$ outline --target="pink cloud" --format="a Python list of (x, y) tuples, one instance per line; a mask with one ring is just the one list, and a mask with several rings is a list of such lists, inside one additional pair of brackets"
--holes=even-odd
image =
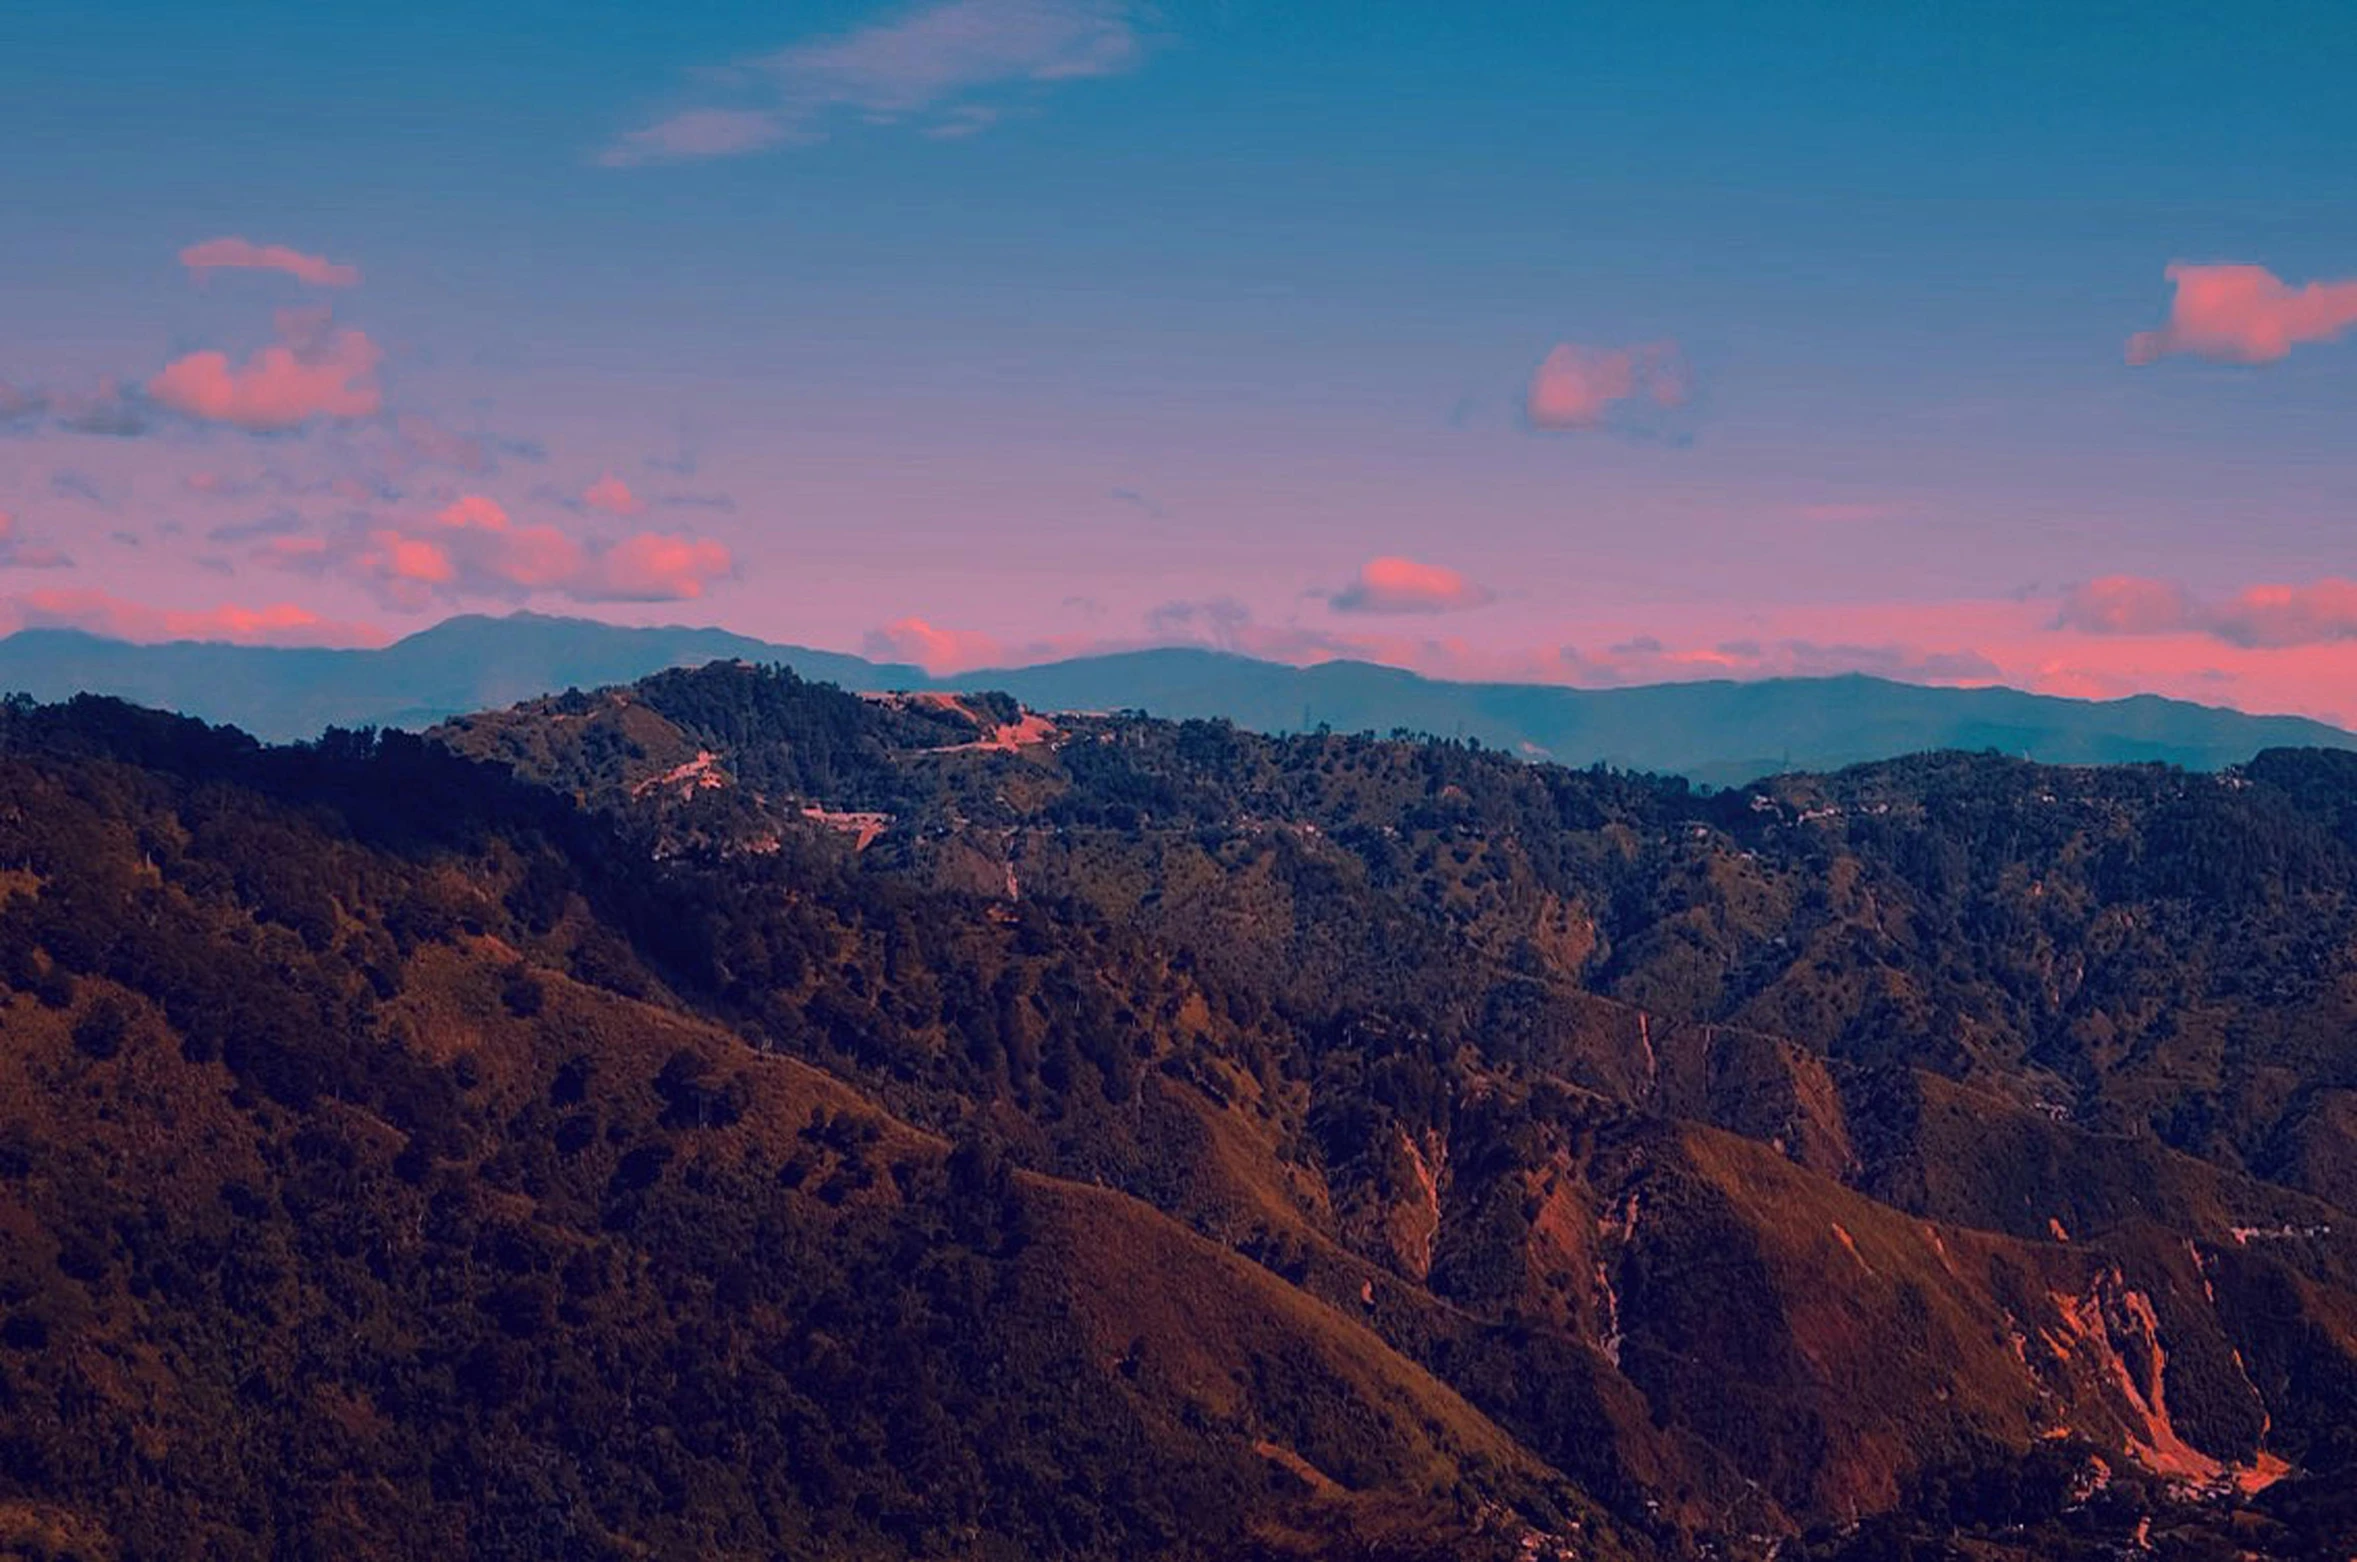
[(293, 646), (382, 645), (391, 638), (382, 629), (368, 624), (328, 619), (291, 603), (280, 603), (257, 608), (227, 605), (204, 610), (165, 609), (130, 601), (96, 590), (40, 590), (0, 600), (0, 622), (19, 627), (72, 627), (111, 638), (147, 643), (188, 640)]
[[(516, 526), (499, 503), (483, 495), (464, 495), (437, 513), (433, 520), (446, 534), (441, 544), (461, 561), (467, 581), (515, 588), (524, 591), (564, 586), (584, 572), (586, 552), (577, 541), (551, 525)], [(455, 568), (444, 580), (458, 582), (461, 572)]]
[[(413, 538), (389, 529), (379, 529), (369, 534), (369, 549), (360, 556), (361, 568), (392, 582), (445, 585), (455, 580), (457, 572), (447, 550), (430, 540)], [(288, 549), (283, 551), (295, 556), (316, 550)], [(290, 544), (311, 539), (277, 539)]]
[(193, 417), (261, 433), (290, 429), (319, 418), (350, 420), (372, 416), (381, 408), (381, 391), (373, 379), (382, 351), (363, 333), (354, 329), (335, 330), (321, 312), (292, 310), (279, 313), (278, 328), (283, 341), (265, 348), (239, 366), (218, 350), (197, 351), (173, 362), (146, 383), (147, 394), (159, 404)]
[(504, 532), (511, 526), (508, 514), (497, 501), (482, 495), (461, 495), (436, 514), (434, 519), (439, 525), (453, 529)]
[(1004, 663), (1007, 658), (1004, 643), (982, 632), (940, 628), (919, 617), (912, 616), (899, 619), (865, 635), (862, 651), (873, 659), (914, 664), (936, 675)]
[(462, 495), (420, 522), (372, 528), (356, 543), (333, 548), (314, 538), (310, 548), (268, 550), (268, 561), (310, 571), (343, 565), (393, 606), (416, 611), (436, 600), (488, 596), (518, 599), (543, 590), (580, 602), (650, 602), (701, 598), (711, 584), (734, 573), (734, 559), (726, 546), (714, 540), (664, 533), (638, 533), (608, 544), (577, 539), (554, 526), (516, 523), (500, 503), (484, 495)]
[(632, 492), (626, 482), (609, 471), (585, 490), (581, 497), (583, 505), (617, 516), (633, 516), (643, 513), (647, 507), (644, 500)]
[(336, 263), (280, 245), (256, 245), (242, 237), (221, 237), (193, 245), (180, 252), (179, 261), (200, 279), (216, 269), (252, 269), (278, 271), (316, 287), (351, 287), (362, 279), (357, 266)]
[(870, 631), (863, 638), (861, 653), (874, 660), (911, 663), (939, 675), (992, 667), (1019, 666), (1118, 649), (1132, 649), (1169, 640), (1111, 639), (1092, 634), (1069, 634), (1009, 640), (984, 631), (939, 626), (919, 616), (907, 616)]
[(2281, 360), (2297, 345), (2333, 340), (2357, 323), (2357, 279), (2310, 283), (2295, 290), (2263, 267), (2252, 265), (2196, 265), (2176, 262), (2165, 273), (2175, 288), (2168, 324), (2158, 330), (2139, 333), (2129, 339), (2125, 356), (2130, 364), (2144, 365), (2171, 354), (2187, 354), (2226, 362), (2256, 364)]
[(2140, 577), (2117, 575), (2097, 578), (2068, 589), (2058, 608), (2056, 627), (2096, 634), (2150, 634), (2179, 632), (2193, 625), (2197, 608), (2183, 588), (2169, 582)]
[(1535, 372), (1527, 395), (1527, 415), (1532, 427), (1547, 430), (1584, 430), (1602, 427), (1618, 403), (1649, 402), (1662, 410), (1683, 406), (1689, 394), (1689, 380), (1683, 359), (1673, 342), (1606, 348), (1566, 342), (1555, 347)]
[(2201, 602), (2176, 583), (2117, 575), (2092, 581), (2066, 592), (2055, 626), (2100, 635), (2201, 635), (2251, 649), (2277, 649), (2357, 639), (2357, 581), (2329, 576), (2303, 585), (2268, 583), (2253, 585), (2222, 601)]
[(1472, 583), (1456, 570), (1394, 556), (1382, 556), (1365, 563), (1354, 580), (1330, 599), (1333, 607), (1338, 611), (1388, 614), (1445, 612), (1480, 607), (1493, 600), (1493, 592)]
[(641, 533), (625, 538), (592, 558), (587, 569), (570, 585), (571, 594), (584, 601), (644, 602), (690, 600), (702, 597), (709, 583), (733, 573), (734, 563), (729, 550), (716, 541), (671, 534)]
[(2248, 587), (2210, 614), (2213, 633), (2233, 644), (2257, 648), (2279, 648), (2357, 639), (2357, 581), (2328, 577), (2303, 586), (2265, 584)]

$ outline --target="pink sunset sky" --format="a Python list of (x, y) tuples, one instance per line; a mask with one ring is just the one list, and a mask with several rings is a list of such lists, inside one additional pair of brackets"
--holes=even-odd
[(1200, 644), (1294, 663), (1358, 657), (1442, 677), (1597, 685), (1844, 672), (2105, 698), (2146, 691), (2357, 726), (2357, 227), (2327, 131), (2350, 117), (2307, 32), (2154, 27), (2136, 38), (2042, 31), (2011, 50), (1919, 17), (1770, 30), (1738, 7), (1700, 39), (1638, 17), (1585, 33), (1379, 10), (1390, 31), (1309, 10), (1289, 29), (1220, 9), (1079, 0), (820, 7), (799, 26), (695, 10), (633, 41), (588, 35), (525, 69), (488, 34), (427, 94), (425, 43), (366, 20), (251, 27), (205, 44), (210, 84), (181, 77), (168, 25), (120, 54), (74, 9), (43, 7), (1, 79), (30, 127), (0, 157), (17, 191), (0, 261), (0, 625), (286, 645), (378, 645), (455, 613), (530, 610), (706, 625), (953, 672), (1151, 645)]

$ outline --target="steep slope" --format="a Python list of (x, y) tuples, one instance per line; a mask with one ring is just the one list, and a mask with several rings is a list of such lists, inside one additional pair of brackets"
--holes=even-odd
[[(1031, 713), (999, 696), (872, 697), (727, 663), (470, 718), (420, 740), (346, 735), (284, 751), (101, 702), (0, 713), (0, 967), (9, 1068), (0, 1188), (23, 1260), (3, 1294), (7, 1501), (26, 1524), (138, 1555), (165, 1533), (396, 1534), (391, 1550), (1022, 1555), (1831, 1555), (1928, 1533), (2128, 1546), (2140, 1529), (2294, 1557), (2357, 1539), (2329, 1498), (2357, 1469), (2357, 1287), (2348, 1222), (2283, 1153), (2346, 1062), (2328, 1030), (2350, 966), (2351, 800), (2333, 756), (2273, 756), (2225, 778), (1938, 759), (1706, 796), (1675, 782), (1530, 765), (1466, 747)], [(2169, 1048), (2167, 1016), (2198, 1013), (2214, 1048)]]
[[(2159, 771), (2068, 773), (1993, 761), (1944, 761), (1713, 799), (1647, 781), (1528, 768), (1485, 753), (1324, 737), (1269, 743), (1220, 726), (1070, 718), (1006, 745), (871, 729), (871, 746), (837, 791), (754, 751), (895, 709), (742, 670), (671, 675), (591, 708), (531, 707), (452, 728), (446, 742), (512, 757), (549, 724), (671, 731), (636, 760), (611, 740), (567, 736), (572, 763), (596, 752), (621, 767), (610, 783), (558, 776), (655, 831), (656, 849), (757, 856), (812, 810), (859, 808), (885, 822), (845, 859), (862, 878), (935, 885), (1012, 926), (1125, 929), (1175, 953), (1183, 980), (1134, 1009), (1197, 1018), (1140, 1040), (1141, 1058), (1093, 1051), (1087, 1037), (1125, 1027), (1116, 999), (1059, 1044), (1101, 1069), (1115, 1113), (1038, 1092), (1060, 1014), (1092, 1012), (1079, 990), (1027, 998), (1046, 1030), (963, 1013), (880, 1040), (858, 1022), (816, 1044), (905, 1097), (994, 1095), (1032, 1155), (1128, 1186), (1338, 1300), (1356, 1285), (1397, 1347), (1435, 1365), (1520, 1437), (1601, 1492), (1690, 1528), (1777, 1527), (1904, 1504), (1932, 1472), (2075, 1437), (2166, 1480), (2262, 1485), (2288, 1451), (2329, 1470), (2346, 1458), (2324, 1424), (2343, 1401), (2345, 1364), (2258, 1390), (2246, 1361), (2331, 1322), (2351, 1279), (2345, 1222), (2315, 1200), (2168, 1146), (2136, 1110), (2149, 1076), (2086, 1056), (2080, 1122), (2056, 1122), (2054, 1044), (2006, 1038), (2020, 961), (2049, 958), (1993, 909), (1944, 903), (2089, 872), (2089, 831), (2139, 843), (2141, 876), (2106, 874), (2065, 903), (2098, 927), (2174, 915), (2173, 896), (2229, 894), (2161, 863), (2224, 827), (2307, 843), (2263, 915), (2320, 932), (2338, 926), (2346, 853), (2281, 817), (2279, 790)], [(1656, 1286), (1633, 1314), (1613, 1276), (1616, 1248), (1576, 1234), (1628, 1225), (1626, 1176), (1595, 1179), (1574, 1149), (1629, 1115), (1709, 1120), (1758, 1140), (1769, 1159), (1707, 1176), (1689, 1139), (1662, 1160), (1703, 1193), (1646, 1224), (1647, 1242), (1750, 1258), (1699, 1270), (1702, 1310), (1654, 1357), (1628, 1354), (1688, 1291)], [(648, 808), (641, 774), (685, 751), (764, 772), (778, 792), (732, 784)], [(2252, 1263), (2305, 1299), (2270, 1323), (2217, 1298), (2217, 1276)], [(1768, 1353), (1725, 1355), (1763, 1318), (1806, 1319), (1831, 1285), (1854, 1309)], [(2134, 943), (2127, 968), (2180, 984), (2207, 965), (2196, 948)], [(1954, 881), (1923, 878), (1957, 844), (1997, 838), (2002, 856)], [(809, 1003), (745, 993), (743, 1022), (792, 1034)], [(1843, 1339), (1915, 1374), (1842, 1375), (1827, 1350)], [(2239, 995), (2253, 1015), (2304, 1001), (2304, 985)], [(1835, 938), (1872, 937), (1866, 963), (1824, 957)], [(1755, 1196), (1782, 1164), (1807, 1174), (1772, 1201)], [(1006, 707), (966, 715), (974, 734), (1012, 729)], [(2182, 1108), (2214, 1085), (2181, 1073), (2171, 1101)], [(1500, 1361), (1549, 1362), (1543, 1392)], [(983, 1035), (994, 1060), (981, 1076), (959, 1054)], [(1404, 1284), (1406, 1301), (1329, 1246)], [(2090, 992), (2114, 1013), (2140, 986)], [(1978, 963), (1944, 968), (1927, 956), (1953, 946)], [(2182, 809), (2226, 810), (2189, 832)], [(1865, 1265), (1901, 1278), (1861, 1291)]]
[[(11, 743), (0, 837), (9, 972), (0, 1021), (0, 1402), (0, 1511), (23, 1532), (84, 1539), (86, 1554), (701, 1555), (1516, 1555), (1561, 1533), (1588, 1555), (1619, 1555), (1609, 1524), (1537, 1459), (1355, 1321), (1125, 1196), (1014, 1170), (984, 1141), (958, 1147), (902, 1124), (853, 1086), (680, 1014), (574, 904), (535, 934), (529, 913), (591, 833), (423, 751), (279, 759), (172, 725), (100, 713)], [(566, 896), (614, 891), (583, 868)], [(606, 960), (601, 987), (567, 974)]]

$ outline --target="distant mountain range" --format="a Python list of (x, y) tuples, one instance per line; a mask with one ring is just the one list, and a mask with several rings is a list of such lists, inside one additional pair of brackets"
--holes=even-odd
[(415, 727), (557, 691), (628, 682), (667, 668), (727, 659), (788, 664), (804, 677), (857, 690), (1003, 690), (1037, 709), (1137, 709), (1168, 718), (1219, 717), (1260, 732), (1398, 730), (1466, 740), (1577, 766), (1598, 762), (1731, 785), (1776, 771), (1825, 769), (1931, 749), (1995, 750), (2063, 765), (2157, 761), (2215, 770), (2274, 746), (2357, 747), (2357, 735), (2306, 718), (2258, 716), (2148, 695), (2101, 703), (1991, 688), (1922, 687), (1863, 676), (1679, 683), (1603, 690), (1432, 680), (1398, 669), (1345, 660), (1302, 668), (1203, 649), (1153, 649), (936, 678), (917, 668), (698, 628), (627, 628), (588, 620), (524, 614), (457, 617), (379, 650), (261, 648), (190, 642), (140, 646), (69, 630), (31, 629), (0, 640), (0, 689), (52, 700), (91, 691), (232, 724), (271, 741), (310, 738), (329, 725)]

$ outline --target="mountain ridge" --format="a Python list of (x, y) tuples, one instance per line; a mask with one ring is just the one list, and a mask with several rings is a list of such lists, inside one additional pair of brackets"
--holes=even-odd
[(421, 736), (344, 732), (291, 748), (97, 699), (0, 709), (0, 1222), (26, 1238), (0, 1247), (0, 1539), (29, 1519), (144, 1556), (178, 1533), (257, 1559), (240, 1526), (339, 1536), (347, 1554), (1350, 1557), (2035, 1558), (2346, 1555), (2357, 1436), (2357, 1232), (2338, 1172), (2357, 1148), (2344, 1043), (2357, 1003), (2357, 755), (2275, 749), (2228, 776), (1943, 754), (1706, 793), (1676, 779), (1525, 763), (1469, 745), (1027, 711), (1004, 696), (867, 696), (727, 661), (469, 716)]
[(1706, 784), (1732, 785), (1784, 770), (1818, 771), (1935, 749), (1998, 750), (2056, 763), (2162, 762), (2215, 771), (2271, 746), (2357, 747), (2357, 735), (2305, 717), (2257, 715), (2148, 694), (2097, 702), (2003, 688), (1914, 685), (1863, 674), (1747, 681), (1710, 680), (1595, 689), (1539, 684), (1450, 682), (1371, 662), (1339, 660), (1298, 667), (1200, 646), (1150, 648), (940, 677), (913, 666), (756, 639), (715, 628), (614, 626), (593, 620), (523, 613), (457, 616), (379, 649), (268, 648), (188, 641), (145, 646), (66, 629), (26, 629), (0, 640), (0, 689), (52, 700), (93, 692), (236, 726), (272, 742), (309, 739), (328, 726), (422, 728), (452, 717), (566, 689), (624, 684), (671, 667), (728, 659), (789, 665), (807, 677), (851, 688), (948, 692), (998, 689), (1039, 710), (1136, 709), (1169, 719), (1224, 718), (1255, 731), (1399, 731), (1478, 741), (1525, 757), (1683, 775)]

